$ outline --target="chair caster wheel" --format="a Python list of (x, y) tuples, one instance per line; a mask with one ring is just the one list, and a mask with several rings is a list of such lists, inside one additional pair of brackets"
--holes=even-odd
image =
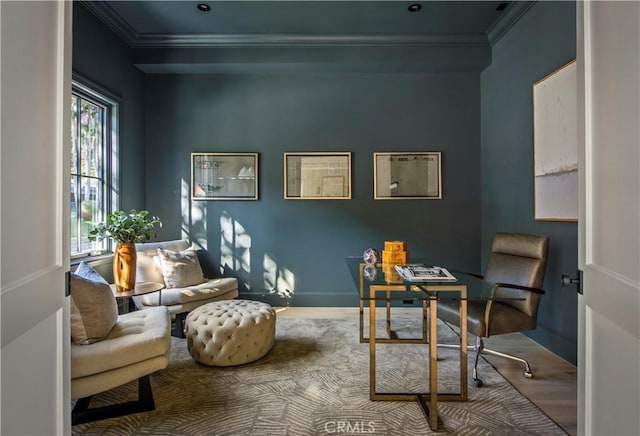
[(532, 372), (528, 371), (525, 371), (524, 373), (524, 377), (528, 379), (532, 379), (533, 377), (533, 376)]
[(483, 383), (481, 379), (475, 378), (472, 381), (473, 385), (476, 387), (482, 387)]

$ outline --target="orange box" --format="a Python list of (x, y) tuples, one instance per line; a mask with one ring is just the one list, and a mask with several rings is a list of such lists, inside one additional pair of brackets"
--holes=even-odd
[(384, 272), (385, 281), (388, 283), (398, 283), (403, 281), (401, 277), (394, 268), (393, 270), (385, 271)]
[(384, 250), (382, 252), (382, 262), (385, 263), (400, 264), (404, 264), (408, 262), (409, 255), (407, 251), (401, 251), (391, 252)]
[(385, 274), (393, 271), (397, 271), (395, 269), (395, 264), (391, 263), (382, 263), (381, 269), (382, 269)]
[(384, 246), (384, 251), (393, 252), (397, 252), (406, 251), (406, 242), (404, 241), (385, 241)]

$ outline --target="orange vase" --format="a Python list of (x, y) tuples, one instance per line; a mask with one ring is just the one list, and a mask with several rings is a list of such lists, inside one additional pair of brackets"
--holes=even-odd
[(136, 277), (136, 252), (134, 243), (123, 243), (117, 242), (113, 260), (113, 275), (117, 291), (126, 291), (134, 289)]

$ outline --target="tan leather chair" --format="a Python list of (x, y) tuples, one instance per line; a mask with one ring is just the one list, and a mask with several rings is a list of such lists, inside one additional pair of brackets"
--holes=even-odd
[[(475, 349), (476, 353), (472, 379), (475, 386), (481, 386), (482, 382), (477, 375), (478, 357), (482, 352), (511, 359), (524, 363), (524, 377), (532, 378), (531, 368), (527, 361), (515, 356), (484, 348), (483, 338), (495, 335), (536, 329), (538, 309), (541, 297), (545, 293), (542, 289), (547, 262), (549, 242), (549, 237), (517, 233), (497, 233), (494, 238), (491, 253), (484, 276), (478, 276), (494, 284), (494, 299), (489, 301), (468, 301), (467, 321), (468, 331), (476, 336), (476, 344), (469, 347)], [(438, 303), (438, 318), (456, 326), (460, 325), (459, 303), (445, 300)]]

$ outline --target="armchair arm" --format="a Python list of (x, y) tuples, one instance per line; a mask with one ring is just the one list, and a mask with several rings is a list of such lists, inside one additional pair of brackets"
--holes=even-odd
[(491, 317), (491, 313), (494, 301), (493, 297), (495, 296), (496, 291), (500, 288), (506, 288), (522, 290), (532, 292), (540, 295), (545, 294), (544, 290), (537, 288), (513, 284), (499, 282), (494, 284), (491, 293), (491, 298), (487, 302), (484, 315), (486, 331), (484, 336), (489, 337), (489, 329)]
[(499, 282), (494, 285), (495, 287), (504, 288), (516, 289), (528, 291), (542, 295), (546, 293), (543, 289), (512, 284)]

